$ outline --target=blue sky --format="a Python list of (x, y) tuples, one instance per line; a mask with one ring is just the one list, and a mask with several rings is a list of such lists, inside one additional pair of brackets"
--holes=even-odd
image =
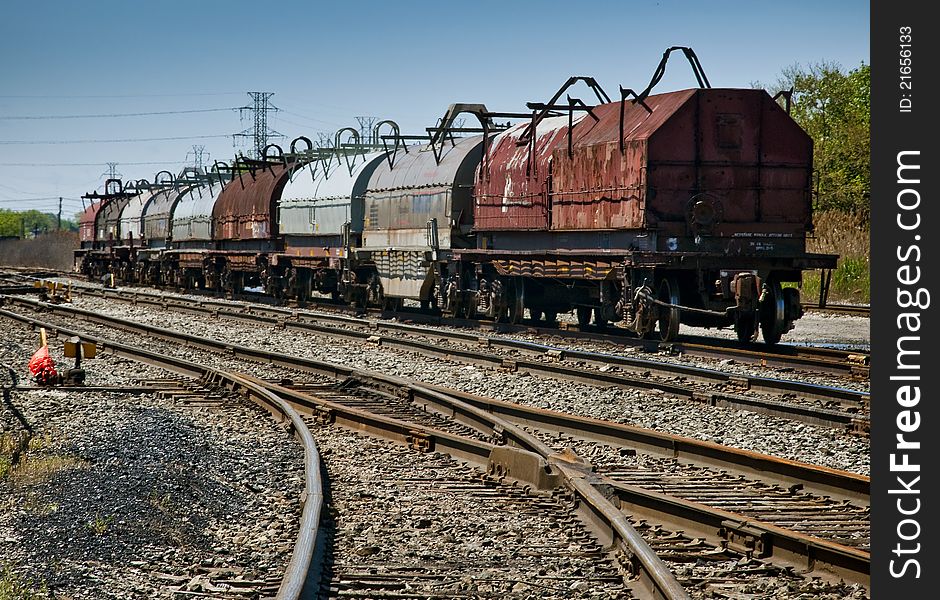
[[(773, 82), (785, 66), (827, 60), (851, 67), (870, 62), (868, 2), (780, 2), (596, 1), (591, 3), (481, 0), (476, 3), (282, 0), (275, 3), (203, 0), (176, 1), (88, 0), (84, 2), (35, 0), (5, 5), (0, 32), (0, 208), (53, 210), (64, 195), (64, 216), (81, 209), (80, 194), (101, 187), (107, 162), (116, 162), (124, 178), (152, 178), (159, 169), (180, 170), (194, 144), (202, 144), (213, 159), (229, 160), (236, 150), (230, 135), (251, 126), (232, 110), (149, 116), (69, 119), (16, 119), (10, 118), (228, 109), (250, 103), (246, 91), (272, 91), (272, 103), (282, 109), (269, 124), (289, 139), (354, 124), (357, 114), (393, 119), (413, 134), (434, 123), (450, 102), (484, 102), (492, 110), (520, 111), (526, 101), (544, 101), (571, 75), (593, 75), (612, 97), (618, 86), (644, 88), (665, 48), (676, 44), (694, 47), (714, 87), (748, 87), (752, 81)], [(692, 87), (696, 82), (682, 56), (674, 56), (657, 92)], [(202, 139), (106, 143), (95, 140), (144, 139), (216, 135)], [(587, 91), (578, 87), (576, 95), (587, 98)]]

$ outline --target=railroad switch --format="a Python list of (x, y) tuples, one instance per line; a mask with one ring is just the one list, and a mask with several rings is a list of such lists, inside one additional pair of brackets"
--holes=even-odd
[(96, 354), (96, 344), (88, 342), (82, 342), (78, 336), (69, 338), (64, 344), (64, 351), (66, 358), (75, 358), (75, 366), (62, 373), (58, 373), (55, 368), (54, 362), (49, 352), (47, 332), (45, 328), (40, 328), (40, 348), (31, 358), (29, 362), (29, 370), (34, 376), (38, 384), (44, 386), (56, 386), (60, 385), (79, 386), (85, 382), (85, 372), (81, 364), (83, 358), (94, 358)]

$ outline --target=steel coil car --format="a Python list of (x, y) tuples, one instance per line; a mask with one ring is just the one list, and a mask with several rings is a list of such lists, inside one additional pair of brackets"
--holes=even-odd
[[(457, 316), (554, 322), (558, 313), (574, 310), (581, 326), (616, 323), (638, 334), (674, 339), (681, 324), (735, 328), (740, 339), (776, 343), (802, 314), (797, 286), (805, 269), (833, 269), (837, 256), (807, 253), (806, 236), (812, 229), (812, 140), (763, 89), (711, 89), (692, 50), (683, 47), (701, 88), (652, 95), (672, 48), (642, 92), (621, 89), (621, 99), (612, 101), (592, 78), (573, 77), (546, 103), (528, 103), (526, 112), (496, 113), (479, 104), (455, 104), (422, 136), (402, 136), (394, 122), (382, 121), (367, 140), (349, 128), (338, 131), (333, 144), (314, 149), (307, 138), (297, 138), (287, 154), (272, 144), (256, 159), (237, 158), (231, 166), (217, 164), (213, 174), (194, 172), (124, 185), (109, 181), (104, 193), (85, 196), (92, 202), (81, 218), (80, 268), (89, 275), (116, 273), (123, 279), (239, 293), (248, 286), (279, 298), (309, 299), (316, 292), (359, 306), (400, 307), (406, 299)], [(570, 96), (570, 86), (583, 81), (598, 100), (591, 104)], [(457, 126), (456, 116), (465, 112), (478, 120), (480, 127)], [(294, 148), (303, 139), (306, 151)]]
[(364, 198), (368, 183), (378, 165), (385, 160), (385, 153), (364, 148), (362, 153), (321, 152), (319, 158), (305, 163), (293, 172), (281, 195), (278, 207), (278, 218), (280, 231), (284, 238), (284, 253), (276, 256), (273, 265), (284, 274), (285, 295), (306, 299), (314, 292), (329, 294), (338, 299), (342, 296), (352, 302), (356, 287), (352, 282), (343, 279), (344, 268), (350, 258), (349, 249), (360, 247), (364, 218)]

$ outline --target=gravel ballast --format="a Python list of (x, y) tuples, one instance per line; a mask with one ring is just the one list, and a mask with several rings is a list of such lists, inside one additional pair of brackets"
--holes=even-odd
[(748, 412), (716, 407), (707, 407), (657, 391), (628, 390), (547, 379), (465, 365), (342, 339), (333, 339), (278, 330), (268, 326), (258, 329), (248, 325), (150, 307), (138, 307), (92, 298), (83, 298), (76, 302), (76, 306), (119, 317), (253, 347), (362, 368), (449, 387), (502, 400), (635, 425), (805, 462), (866, 474), (869, 468), (869, 444), (867, 439), (850, 436), (839, 431)]
[[(179, 598), (178, 591), (214, 595), (235, 589), (277, 587), (296, 539), (303, 485), (303, 451), (299, 444), (264, 412), (242, 398), (227, 398), (218, 406), (191, 404), (159, 394), (89, 393), (45, 389), (14, 392), (13, 403), (34, 429), (29, 451), (17, 470), (0, 480), (0, 560), (56, 598)], [(89, 386), (133, 385), (140, 380), (168, 378), (164, 371), (103, 354), (86, 362)], [(2, 362), (16, 366), (23, 385), (30, 381), (24, 366), (37, 345), (35, 333), (6, 320)], [(22, 428), (7, 406), (1, 409), (4, 432), (10, 435)], [(61, 355), (61, 343), (53, 341), (49, 343), (58, 366), (68, 364)]]

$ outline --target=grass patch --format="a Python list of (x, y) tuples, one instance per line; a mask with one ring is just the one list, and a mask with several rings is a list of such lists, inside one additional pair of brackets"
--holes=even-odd
[[(815, 237), (807, 240), (808, 251), (817, 253), (836, 254), (840, 256), (837, 267), (833, 272), (830, 287), (829, 300), (834, 302), (857, 303), (870, 303), (870, 224), (864, 216), (837, 211), (818, 212), (814, 217), (815, 226)], [(802, 288), (802, 296), (805, 302), (817, 302), (819, 297), (820, 281), (820, 272), (804, 272)]]
[(92, 532), (99, 536), (104, 534), (114, 520), (113, 516), (102, 517), (100, 514), (96, 514), (94, 520), (88, 522), (86, 525)]
[(17, 485), (27, 486), (40, 484), (47, 481), (59, 472), (67, 469), (78, 468), (85, 466), (85, 462), (72, 457), (53, 455), (38, 456), (27, 454), (20, 461), (12, 471), (9, 476), (12, 482)]
[(9, 480), (12, 485), (29, 486), (43, 483), (62, 470), (86, 466), (87, 462), (71, 457), (45, 453), (52, 447), (53, 439), (49, 433), (30, 437), (25, 434), (3, 433), (0, 437), (0, 480)]
[(18, 460), (19, 455), (26, 444), (26, 440), (20, 435), (15, 435), (11, 433), (0, 434), (0, 482), (10, 476), (14, 468), (14, 460)]
[(0, 600), (42, 600), (48, 596), (48, 591), (45, 585), (37, 587), (13, 571), (11, 565), (4, 565), (0, 572)]

